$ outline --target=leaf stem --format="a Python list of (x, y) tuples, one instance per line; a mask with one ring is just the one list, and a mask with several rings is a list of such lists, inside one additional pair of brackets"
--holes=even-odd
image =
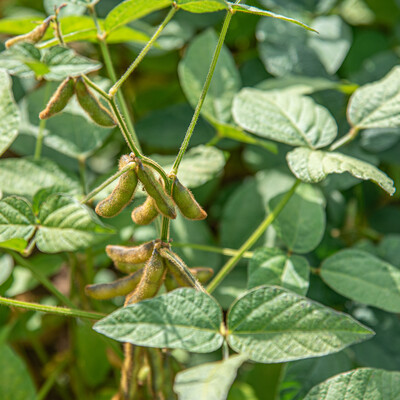
[(30, 310), (71, 317), (91, 319), (98, 320), (106, 316), (104, 314), (91, 312), (68, 308), (45, 305), (40, 304), (36, 303), (26, 302), (13, 299), (5, 298), (0, 295), (0, 304), (6, 306), (17, 307), (25, 309)]
[(129, 170), (134, 168), (136, 164), (134, 163), (128, 163), (126, 166), (114, 174), (105, 181), (100, 185), (90, 192), (85, 198), (81, 200), (81, 204), (84, 204), (88, 202), (106, 187), (109, 185), (123, 174)]
[(138, 143), (137, 138), (135, 141), (133, 138), (120, 111), (114, 98), (109, 98), (109, 103), (112, 109), (114, 114), (117, 119), (118, 125), (128, 146), (133, 153), (138, 157), (141, 158), (141, 156), (140, 151), (138, 146), (136, 146), (136, 143)]
[[(109, 76), (113, 84), (117, 81), (117, 77), (115, 71), (111, 57), (106, 41), (106, 33), (102, 31), (97, 16), (95, 8), (95, 3), (88, 5), (88, 9), (93, 19), (97, 29), (97, 33), (98, 41), (105, 65)], [(131, 119), (129, 113), (127, 105), (123, 95), (121, 91), (118, 91), (116, 96), (121, 108), (123, 116), (126, 122), (128, 134), (130, 141), (134, 143), (139, 152), (141, 152), (141, 147), (138, 139)]]
[(89, 86), (99, 94), (106, 100), (109, 101), (109, 95), (97, 85), (89, 78), (85, 75), (81, 75), (81, 76), (87, 84)]
[[(172, 242), (171, 245), (173, 247), (181, 247), (185, 248), (186, 247), (202, 251), (216, 253), (221, 254), (227, 256), (235, 256), (239, 251), (239, 250), (227, 248), (221, 248), (213, 246), (198, 244), (190, 243)], [(242, 254), (242, 258), (252, 258), (254, 252), (247, 251)]]
[(300, 182), (300, 180), (296, 180), (294, 184), (268, 216), (264, 220), (245, 242), (234, 256), (228, 260), (226, 264), (222, 268), (219, 272), (210, 283), (207, 288), (208, 293), (212, 293), (222, 281), (231, 271), (236, 265), (242, 257), (244, 253), (252, 247), (271, 224), (277, 217), (291, 198)]
[(151, 48), (166, 26), (171, 19), (178, 10), (179, 9), (173, 6), (163, 21), (156, 30), (151, 38), (140, 52), (136, 58), (129, 67), (120, 79), (113, 85), (109, 91), (109, 96), (111, 97), (115, 96), (119, 89), (122, 85), (143, 59), (148, 52)]
[(223, 25), (213, 57), (210, 66), (204, 85), (197, 104), (191, 121), (186, 133), (178, 154), (172, 168), (171, 173), (175, 175), (177, 174), (179, 166), (185, 153), (187, 149), (196, 124), (198, 120), (200, 113), (202, 107), (209, 89), (211, 82), (216, 66), (227, 32), (233, 14), (232, 10), (228, 10)]
[(348, 133), (336, 141), (330, 146), (329, 150), (332, 151), (333, 151), (346, 144), (355, 139), (360, 129), (358, 126), (353, 126)]

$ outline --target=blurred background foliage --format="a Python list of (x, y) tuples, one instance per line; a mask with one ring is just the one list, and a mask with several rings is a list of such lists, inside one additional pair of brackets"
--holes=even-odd
[[(308, 95), (333, 113), (342, 136), (350, 129), (345, 115), (348, 98), (357, 86), (380, 79), (400, 62), (400, 0), (262, 0), (245, 2), (297, 18), (320, 31), (317, 35), (281, 21), (244, 14), (234, 15), (221, 58), (224, 68), (215, 75), (210, 95), (215, 101), (205, 106), (191, 142), (192, 153), (188, 153), (188, 181), (191, 167), (211, 168), (211, 172), (204, 181), (190, 182), (196, 197), (209, 213), (207, 221), (193, 222), (179, 218), (172, 223), (172, 244), (190, 266), (210, 266), (218, 270), (226, 259), (221, 253), (200, 250), (186, 244), (237, 249), (258, 225), (268, 211), (268, 201), (286, 188), (291, 175), (284, 159), (288, 146), (245, 135), (234, 125), (230, 112), (233, 95), (243, 87), (254, 86), (267, 90), (278, 88)], [(19, 391), (2, 399), (109, 399), (117, 387), (121, 355), (86, 324), (40, 313), (17, 311), (2, 307), (0, 311), (0, 371)], [(158, 42), (124, 86), (123, 91), (145, 154), (152, 155), (163, 165), (169, 165), (177, 152), (191, 118), (197, 98), (196, 88), (203, 83), (224, 13), (194, 14), (180, 11), (168, 26)], [(358, 247), (388, 260), (400, 268), (400, 210), (398, 193), (390, 198), (375, 186), (344, 175), (330, 177), (317, 186), (326, 206), (325, 232), (318, 248), (304, 255), (313, 268), (318, 268), (324, 258), (345, 247)], [(351, 314), (377, 332), (373, 339), (330, 356), (288, 363), (279, 388), (281, 400), (301, 399), (311, 387), (331, 376), (358, 366), (400, 370), (399, 316), (350, 301), (329, 289), (316, 274), (311, 274), (308, 296), (326, 305)], [(108, 313), (123, 303), (121, 299), (100, 303), (86, 298), (83, 292), (84, 284), (112, 280), (117, 276), (104, 252), (104, 244), (153, 239), (155, 226), (135, 228), (126, 211), (106, 223), (117, 231), (80, 252), (45, 255), (36, 250), (29, 262), (81, 307)], [(87, 185), (91, 188), (115, 171), (117, 158), (128, 151), (118, 130), (100, 129), (74, 113), (72, 103), (70, 112), (52, 124), (49, 119), (42, 155), (62, 167), (78, 183), (81, 162), (85, 161)], [(6, 158), (33, 155), (39, 121), (37, 117), (46, 97), (44, 85), (32, 79), (13, 78), (13, 93), (24, 112), (18, 137), (0, 162), (4, 194), (17, 192), (8, 185), (13, 178)], [(400, 132), (399, 128), (388, 130), (367, 130), (342, 151), (379, 166), (400, 185)], [(24, 266), (14, 262), (7, 253), (0, 256), (0, 295), (47, 304), (58, 304)], [(282, 366), (247, 363), (242, 367), (229, 395), (229, 400), (264, 400), (267, 383), (276, 384)], [(3, 0), (0, 4), (0, 34), (8, 38), (4, 19), (25, 17), (40, 20), (50, 13), (59, 0)], [(244, 258), (215, 294), (225, 309), (246, 287), (248, 258)], [(119, 75), (125, 71), (143, 45), (140, 41), (109, 44), (114, 65)], [(166, 13), (162, 10), (130, 24), (133, 29), (149, 36)], [(74, 42), (70, 45), (81, 55), (102, 62), (98, 44), (89, 42)], [(184, 366), (220, 359), (220, 353), (189, 357), (182, 351), (174, 351), (176, 357)], [(283, 246), (271, 227), (257, 245)], [(96, 9), (102, 19), (119, 2), (114, 0), (101, 0)], [(72, 2), (62, 12), (64, 16), (81, 14), (86, 9)], [(104, 88), (111, 86), (104, 67), (95, 77)], [(203, 146), (212, 143), (219, 151), (206, 153), (209, 159), (201, 165)], [(30, 198), (39, 187), (21, 184), (20, 193)], [(17, 165), (15, 174), (24, 175), (29, 165)], [(391, 242), (386, 251), (381, 241)]]

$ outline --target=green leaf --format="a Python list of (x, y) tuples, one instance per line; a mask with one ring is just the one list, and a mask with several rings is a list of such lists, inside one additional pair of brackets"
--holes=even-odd
[(107, 33), (108, 33), (120, 26), (128, 23), (134, 20), (144, 17), (152, 12), (172, 5), (172, 0), (125, 0), (112, 9), (108, 14), (105, 19), (105, 28)]
[(141, 346), (178, 348), (193, 352), (204, 353), (212, 352), (222, 346), (223, 338), (220, 332), (220, 326), (222, 322), (222, 310), (216, 301), (210, 296), (202, 292), (187, 288), (181, 288), (155, 298), (147, 300), (119, 309), (95, 324), (94, 329), (98, 332), (119, 341), (132, 343)]
[(247, 354), (252, 361), (267, 363), (283, 362), (325, 355), (336, 352), (354, 343), (367, 339), (372, 336), (373, 332), (359, 323), (348, 315), (333, 310), (282, 288), (274, 287), (259, 287), (244, 294), (232, 305), (228, 313), (228, 342), (234, 350)]
[(339, 174), (347, 172), (357, 178), (365, 180), (371, 180), (392, 196), (395, 191), (394, 182), (384, 173), (371, 164), (343, 154), (335, 152), (314, 151), (307, 148), (301, 147), (293, 150), (287, 154), (288, 165), (295, 176), (305, 182), (314, 183), (322, 181), (328, 175), (334, 173)]
[(274, 140), (294, 146), (306, 146), (312, 148), (319, 148), (329, 145), (337, 135), (337, 124), (327, 109), (315, 103), (311, 98), (274, 92), (269, 92), (247, 88), (240, 91), (235, 97), (232, 111), (234, 119), (243, 129), (268, 139)]
[(32, 400), (36, 399), (36, 390), (33, 381), (23, 360), (7, 345), (0, 345), (0, 370), (2, 371), (0, 377), (0, 398), (3, 400)]
[(25, 239), (15, 238), (17, 239), (12, 239), (1, 242), (0, 243), (0, 248), (8, 249), (17, 251), (22, 253), (23, 251), (26, 247), (28, 243)]
[(22, 78), (41, 77), (47, 80), (60, 81), (69, 76), (77, 76), (98, 70), (102, 66), (99, 62), (91, 60), (85, 57), (76, 54), (73, 50), (60, 46), (56, 46), (41, 51), (32, 44), (26, 43), (22, 43), (14, 46), (0, 53), (0, 60), (1, 64), (11, 75), (15, 75)]
[(382, 79), (376, 82), (365, 85), (356, 90), (350, 99), (347, 113), (349, 121), (351, 125), (360, 129), (365, 128), (375, 128), (396, 127), (400, 126), (400, 67), (395, 67)]
[(351, 249), (345, 249), (326, 259), (322, 264), (320, 274), (322, 279), (337, 292), (356, 301), (377, 307), (390, 312), (400, 312), (400, 269), (364, 251)]
[(293, 23), (302, 27), (307, 30), (317, 32), (316, 29), (312, 28), (305, 24), (295, 19), (278, 14), (265, 10), (243, 4), (237, 4), (229, 3), (233, 10), (239, 12), (252, 14), (261, 16), (265, 16)]
[[(37, 15), (33, 15), (30, 17), (25, 16), (20, 18), (4, 18), (0, 19), (0, 33), (11, 35), (19, 35), (27, 33), (31, 31), (38, 26), (38, 22), (44, 20)], [(45, 37), (49, 37), (51, 34), (47, 31)]]
[(332, 15), (328, 16), (321, 16), (314, 19), (312, 26), (315, 30), (319, 31), (319, 35), (311, 35), (308, 42), (310, 47), (315, 51), (328, 73), (333, 74), (337, 71), (342, 64), (351, 46), (352, 38), (352, 32), (349, 26), (337, 15)]
[(282, 21), (269, 18), (260, 19), (256, 32), (256, 36), (259, 43), (258, 47), (259, 51), (260, 57), (268, 72), (275, 76), (297, 75), (310, 76), (327, 77), (328, 75), (323, 64), (315, 51), (309, 44), (310, 37), (315, 37), (317, 34), (308, 32), (301, 27)]
[(76, 177), (62, 170), (57, 164), (50, 160), (42, 159), (36, 161), (30, 158), (7, 158), (0, 160), (0, 173), (1, 177), (0, 184), (0, 189), (3, 193), (14, 194), (31, 197), (39, 190), (45, 187), (56, 186), (60, 186), (65, 192), (75, 192), (79, 191), (79, 183)]
[(256, 249), (249, 263), (248, 270), (248, 283), (247, 287), (250, 289), (262, 285), (274, 285), (283, 287), (301, 295), (305, 295), (308, 289), (310, 268), (307, 260), (303, 257), (295, 255), (290, 255), (277, 248), (263, 248)]
[(75, 251), (79, 249), (86, 248), (93, 244), (97, 240), (100, 234), (109, 234), (113, 232), (102, 225), (100, 221), (91, 209), (81, 204), (74, 199), (63, 195), (56, 194), (49, 197), (48, 200), (42, 203), (38, 216), (40, 223), (38, 231), (35, 237), (38, 247), (42, 252), (53, 253), (64, 251)]
[[(322, 239), (325, 229), (325, 219), (324, 201), (321, 197), (320, 193), (313, 187), (309, 185), (301, 185), (296, 191), (279, 215), (274, 221), (273, 225), (278, 235), (290, 250), (299, 253), (307, 253), (316, 248)], [(269, 209), (274, 209), (281, 200), (284, 194), (280, 194), (269, 201)]]
[(363, 400), (388, 400), (400, 398), (400, 373), (370, 368), (361, 368), (338, 375), (312, 388), (304, 400), (340, 399)]
[(229, 8), (228, 5), (224, 0), (177, 0), (178, 7), (186, 11), (194, 13), (202, 13), (213, 12)]
[[(223, 122), (230, 122), (232, 118), (231, 113), (232, 102), (241, 85), (239, 73), (236, 67), (232, 56), (228, 49), (224, 46), (222, 48), (209, 90), (203, 106), (201, 112), (206, 118), (212, 121)], [(218, 37), (212, 29), (208, 29), (192, 40), (183, 58), (179, 64), (178, 69), (179, 77), (182, 88), (190, 104), (195, 107), (199, 99), (209, 68), (211, 60), (218, 42)]]
[(20, 116), (19, 111), (12, 94), (11, 85), (11, 80), (5, 70), (0, 69), (0, 155), (2, 155), (8, 148), (17, 136)]
[(0, 201), (0, 243), (12, 239), (23, 239), (28, 241), (34, 232), (36, 221), (30, 204), (25, 199), (15, 196), (7, 197)]
[[(178, 176), (180, 181), (186, 186), (192, 188), (198, 187), (221, 175), (226, 162), (223, 152), (215, 147), (200, 145), (190, 149), (185, 155), (180, 165)], [(173, 160), (169, 157), (156, 156), (155, 159), (167, 170), (172, 167)]]
[(247, 358), (245, 355), (235, 355), (223, 361), (204, 364), (179, 372), (175, 379), (174, 390), (178, 395), (178, 400), (192, 400), (194, 392), (196, 395), (196, 400), (226, 400), (228, 393), (240, 367)]

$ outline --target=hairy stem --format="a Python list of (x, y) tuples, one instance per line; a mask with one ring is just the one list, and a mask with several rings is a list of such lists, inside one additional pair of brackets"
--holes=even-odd
[(197, 104), (191, 121), (186, 133), (178, 154), (173, 165), (171, 172), (172, 174), (176, 175), (178, 171), (179, 166), (185, 153), (187, 149), (196, 124), (200, 115), (200, 112), (203, 105), (210, 86), (211, 82), (222, 47), (224, 42), (233, 13), (230, 9), (226, 15), (216, 48), (214, 52), (213, 56), (207, 76), (204, 85)]
[(25, 309), (60, 315), (77, 318), (82, 318), (98, 320), (106, 316), (107, 315), (93, 312), (84, 311), (76, 309), (44, 305), (36, 303), (27, 302), (6, 298), (0, 296), (0, 304), (5, 306), (16, 307)]
[(300, 180), (296, 180), (291, 188), (277, 205), (252, 234), (239, 249), (236, 255), (229, 259), (219, 272), (210, 283), (207, 288), (207, 292), (211, 293), (215, 290), (225, 277), (229, 274), (239, 261), (242, 257), (244, 253), (252, 247), (262, 235), (265, 231), (277, 217), (291, 198), (300, 182)]
[(360, 128), (356, 126), (352, 128), (351, 128), (349, 132), (345, 135), (336, 141), (330, 146), (329, 150), (333, 151), (346, 144), (350, 142), (355, 139), (360, 129)]
[(122, 85), (143, 59), (155, 42), (174, 15), (179, 9), (172, 7), (168, 14), (150, 39), (123, 75), (112, 87), (109, 91), (109, 96), (114, 97)]
[(139, 143), (133, 139), (131, 134), (121, 113), (114, 98), (110, 98), (109, 103), (112, 109), (114, 114), (117, 119), (118, 125), (128, 146), (130, 149), (135, 155), (136, 156), (140, 158), (141, 156), (139, 148), (135, 143)]
[[(105, 32), (103, 32), (98, 21), (97, 15), (93, 4), (88, 7), (88, 8), (97, 28), (98, 35), (98, 41), (100, 48), (104, 61), (108, 74), (113, 84), (117, 81), (117, 77), (115, 71), (111, 57), (106, 41), (106, 37)], [(125, 119), (129, 137), (131, 142), (133, 142), (140, 153), (141, 151), (141, 147), (138, 139), (131, 119), (129, 113), (127, 105), (123, 95), (121, 91), (119, 91), (116, 96), (121, 108), (123, 117)]]
[[(174, 242), (170, 243), (172, 247), (179, 247), (186, 248), (184, 247), (191, 248), (197, 250), (221, 254), (227, 256), (234, 256), (238, 254), (239, 250), (232, 249), (228, 248), (221, 248), (213, 246), (190, 243), (188, 243)], [(242, 254), (242, 258), (252, 258), (252, 257), (254, 253), (249, 251), (247, 251)]]

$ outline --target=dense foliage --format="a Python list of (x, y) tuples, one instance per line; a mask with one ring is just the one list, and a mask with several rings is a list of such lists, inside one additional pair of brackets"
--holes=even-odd
[(0, 4), (0, 162), (0, 305), (0, 378), (0, 400), (68, 399), (291, 400), (373, 400), (400, 399), (400, 214), (398, 188), (400, 181), (400, 0), (255, 0), (230, 2), (223, 0), (45, 0), (41, 2), (6, 0)]

